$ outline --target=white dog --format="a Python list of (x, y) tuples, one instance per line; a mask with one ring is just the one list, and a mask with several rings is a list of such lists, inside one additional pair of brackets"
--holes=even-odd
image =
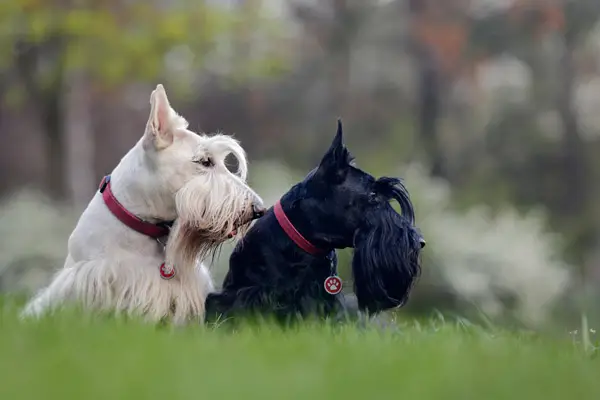
[[(49, 286), (38, 293), (25, 307), (22, 316), (38, 316), (67, 302), (79, 302), (83, 307), (144, 316), (151, 321), (167, 319), (177, 323), (203, 319), (205, 297), (213, 288), (211, 277), (201, 261), (221, 244), (264, 212), (262, 200), (246, 183), (247, 163), (245, 152), (236, 140), (225, 135), (205, 136), (187, 130), (188, 122), (172, 109), (162, 84), (150, 95), (151, 111), (144, 135), (123, 158), (111, 174), (102, 181), (100, 189), (83, 213), (69, 240), (67, 258), (63, 269), (58, 272)], [(238, 169), (235, 175), (226, 168), (225, 159), (230, 153), (237, 158)]]

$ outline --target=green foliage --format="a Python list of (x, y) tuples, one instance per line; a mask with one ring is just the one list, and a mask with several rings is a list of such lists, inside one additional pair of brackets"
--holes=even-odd
[[(20, 0), (11, 5), (3, 5), (4, 9), (0, 10), (0, 25), (17, 27), (13, 36), (33, 44), (40, 44), (55, 36), (67, 39), (63, 54), (67, 68), (83, 68), (110, 83), (115, 83), (132, 76), (144, 78), (156, 77), (163, 56), (170, 46), (179, 43), (186, 43), (196, 49), (202, 49), (210, 43), (214, 37), (225, 29), (227, 24), (227, 16), (224, 12), (209, 8), (197, 2), (185, 3), (185, 7), (162, 10), (149, 3), (106, 1), (101, 4), (90, 2), (77, 8), (67, 9), (52, 1)], [(11, 51), (13, 47), (6, 47), (5, 51)], [(11, 55), (5, 53), (3, 58)]]
[(0, 239), (0, 291), (7, 292), (32, 292), (47, 284), (55, 271), (63, 266), (66, 255), (68, 238), (76, 223), (78, 215), (70, 208), (58, 205), (39, 192), (35, 191), (24, 190), (0, 202)]
[[(15, 48), (17, 43), (29, 49), (35, 48), (43, 59), (44, 67), (35, 70), (35, 81), (41, 87), (46, 88), (57, 83), (61, 76), (71, 70), (85, 71), (93, 80), (105, 87), (115, 86), (131, 80), (138, 82), (154, 80), (162, 75), (167, 75), (165, 58), (172, 57), (169, 52), (178, 46), (184, 46), (193, 55), (186, 63), (185, 68), (190, 71), (198, 71), (203, 66), (218, 40), (231, 33), (236, 34), (240, 19), (237, 15), (244, 10), (232, 10), (195, 1), (187, 0), (159, 7), (150, 2), (139, 1), (127, 2), (112, 0), (97, 2), (85, 0), (70, 8), (58, 1), (16, 0), (0, 3), (0, 71), (17, 68), (16, 59), (19, 55)], [(244, 69), (245, 77), (281, 72), (283, 61), (274, 54), (266, 54), (253, 61), (249, 68)], [(252, 24), (251, 31), (261, 33), (267, 39), (274, 31), (274, 23), (258, 16), (244, 22)], [(13, 91), (23, 89), (14, 85), (7, 95), (11, 103), (18, 102), (23, 96)], [(225, 40), (243, 41), (244, 38), (230, 37)], [(178, 86), (189, 89), (189, 82)], [(178, 82), (182, 81), (182, 76), (178, 76)]]
[(24, 323), (17, 320), (15, 308), (5, 305), (0, 315), (0, 370), (2, 378), (0, 398), (13, 400), (37, 398), (52, 399), (191, 399), (204, 398), (289, 399), (398, 398), (423, 399), (565, 399), (573, 395), (580, 399), (592, 399), (600, 396), (600, 364), (597, 358), (589, 359), (566, 338), (558, 340), (528, 334), (493, 331), (470, 325), (468, 321), (446, 322), (438, 320), (416, 322), (400, 321), (394, 330), (361, 329), (351, 326), (332, 326), (307, 323), (291, 330), (284, 330), (268, 325), (247, 326), (233, 332), (193, 326), (181, 329), (148, 326), (137, 322), (111, 318), (94, 318), (66, 312), (38, 323)]

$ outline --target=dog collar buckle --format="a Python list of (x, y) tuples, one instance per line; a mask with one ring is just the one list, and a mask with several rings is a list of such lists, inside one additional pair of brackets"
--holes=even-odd
[(102, 179), (99, 186), (99, 192), (103, 194), (110, 181), (110, 175), (107, 175), (102, 178)]

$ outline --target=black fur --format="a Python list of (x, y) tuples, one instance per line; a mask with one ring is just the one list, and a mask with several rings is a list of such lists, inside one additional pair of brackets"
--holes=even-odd
[[(343, 143), (341, 122), (338, 120), (338, 130), (331, 146), (316, 169), (310, 172), (304, 180), (291, 188), (280, 200), (285, 214), (300, 233), (314, 245), (325, 251), (323, 256), (316, 256), (306, 253), (291, 240), (278, 223), (272, 207), (256, 222), (236, 247), (230, 258), (230, 268), (225, 278), (221, 293), (211, 293), (206, 300), (207, 321), (239, 315), (257, 314), (263, 316), (272, 316), (281, 321), (296, 317), (345, 315), (354, 314), (359, 310), (372, 314), (404, 304), (415, 281), (420, 273), (419, 254), (425, 242), (414, 226), (414, 210), (407, 191), (399, 179), (385, 177), (377, 179), (353, 165), (353, 158)], [(336, 249), (355, 247), (352, 265), (356, 302), (343, 294), (331, 295), (326, 292), (323, 285), (326, 278), (337, 271)], [(400, 204), (401, 214), (395, 211), (389, 202), (394, 199)]]

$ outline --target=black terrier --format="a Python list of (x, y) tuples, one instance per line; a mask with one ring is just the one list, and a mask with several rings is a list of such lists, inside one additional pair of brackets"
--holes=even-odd
[[(237, 245), (230, 259), (230, 266), (220, 293), (209, 294), (206, 303), (207, 322), (239, 315), (253, 315), (272, 317), (279, 321), (288, 321), (297, 317), (318, 316), (324, 317), (368, 315), (403, 305), (407, 300), (414, 283), (420, 274), (420, 252), (426, 243), (415, 226), (414, 210), (407, 191), (399, 179), (386, 177), (378, 179), (356, 167), (352, 156), (342, 142), (342, 122), (338, 120), (338, 130), (333, 142), (317, 168), (310, 172), (303, 181), (294, 186), (254, 224)], [(337, 261), (335, 249), (354, 248), (352, 265), (355, 298), (343, 296), (341, 279), (337, 275)], [(389, 204), (392, 199), (398, 200), (401, 215)]]

